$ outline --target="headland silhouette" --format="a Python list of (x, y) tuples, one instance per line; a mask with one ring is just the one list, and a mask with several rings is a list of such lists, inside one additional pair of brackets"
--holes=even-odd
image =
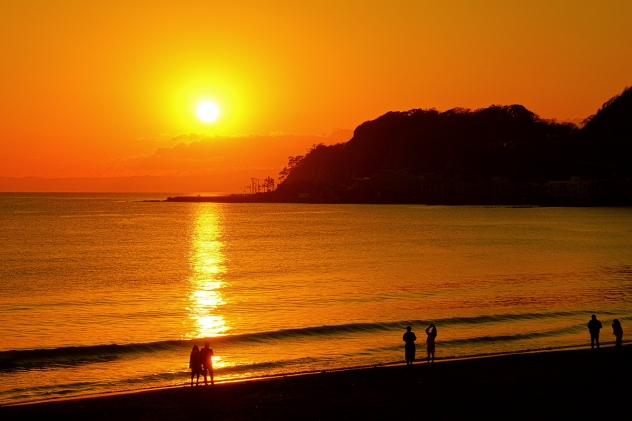
[(632, 116), (632, 89), (626, 88), (623, 92), (607, 101), (596, 113), (585, 120), (581, 128), (573, 124), (543, 119), (521, 105), (493, 106), (475, 110), (456, 108), (443, 112), (432, 109), (416, 109), (404, 112), (391, 112), (357, 127), (351, 140), (331, 146), (315, 145), (303, 155), (289, 157), (288, 165), (281, 171), (277, 190), (253, 194), (216, 197), (170, 197), (166, 201), (355, 203), (489, 204), (510, 205), (568, 205), (573, 206), (632, 205)]

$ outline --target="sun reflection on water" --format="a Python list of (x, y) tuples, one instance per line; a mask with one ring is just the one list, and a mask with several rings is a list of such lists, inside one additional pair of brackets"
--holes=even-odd
[(191, 291), (189, 295), (189, 316), (193, 323), (187, 336), (188, 338), (222, 336), (229, 328), (224, 318), (220, 313), (222, 307), (225, 303), (221, 290), (224, 284), (221, 277), (225, 272), (224, 262), (225, 258), (222, 250), (224, 243), (221, 239), (221, 231), (220, 210), (216, 204), (201, 204), (196, 220), (192, 243), (191, 264), (193, 270), (190, 279)]

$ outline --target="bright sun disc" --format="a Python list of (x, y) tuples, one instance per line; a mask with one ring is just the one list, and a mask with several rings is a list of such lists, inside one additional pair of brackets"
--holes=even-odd
[(197, 109), (197, 114), (200, 119), (205, 122), (211, 122), (217, 119), (219, 115), (219, 109), (215, 103), (209, 101), (205, 101), (200, 103)]

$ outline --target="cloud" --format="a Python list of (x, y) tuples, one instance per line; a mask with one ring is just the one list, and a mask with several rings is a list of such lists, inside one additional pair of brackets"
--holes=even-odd
[(0, 190), (49, 191), (161, 191), (168, 186), (174, 191), (202, 191), (201, 186), (207, 186), (206, 191), (240, 192), (250, 181), (250, 177), (263, 178), (270, 176), (276, 179), (280, 170), (286, 165), (289, 156), (302, 155), (314, 144), (324, 143), (328, 145), (348, 141), (352, 136), (354, 131), (346, 129), (337, 129), (321, 135), (300, 135), (277, 132), (266, 135), (250, 134), (230, 136), (207, 136), (194, 133), (173, 135), (163, 134), (151, 139), (143, 139), (142, 143), (148, 143), (149, 153), (96, 162), (87, 160), (57, 160), (38, 157), (15, 159), (5, 162), (1, 176), (9, 177), (0, 184)]
[[(352, 137), (352, 130), (336, 129), (330, 133), (321, 135), (297, 135), (277, 133), (265, 135), (213, 136), (202, 136), (197, 134), (161, 135), (158, 142), (163, 144), (148, 155), (115, 160), (107, 164), (106, 170), (113, 174), (129, 176), (134, 175), (145, 175), (166, 176), (200, 174), (214, 174), (253, 169), (270, 171), (270, 176), (277, 177), (279, 171), (286, 165), (289, 156), (304, 154), (306, 150), (314, 144), (332, 144), (347, 141)], [(164, 145), (165, 142), (176, 142), (171, 145)]]

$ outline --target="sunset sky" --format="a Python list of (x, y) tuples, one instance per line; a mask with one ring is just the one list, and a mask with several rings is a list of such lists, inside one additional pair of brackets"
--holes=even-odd
[[(582, 119), (595, 112), (603, 102), (632, 84), (632, 1), (607, 1), (425, 1), (421, 0), (253, 1), (21, 1), (0, 3), (0, 99), (0, 177), (87, 178), (100, 177), (165, 176), (208, 181), (208, 191), (240, 192), (251, 176), (276, 176), (289, 155), (303, 154), (312, 143), (335, 143), (348, 140), (356, 126), (390, 111), (434, 107), (442, 111), (455, 107), (477, 108), (497, 104), (521, 104), (545, 118)], [(216, 103), (221, 113), (214, 122), (202, 122), (195, 108), (204, 100)], [(1, 179), (0, 190), (16, 190), (16, 180)], [(78, 190), (100, 190), (91, 180), (84, 180)], [(158, 178), (142, 189), (161, 191)]]

